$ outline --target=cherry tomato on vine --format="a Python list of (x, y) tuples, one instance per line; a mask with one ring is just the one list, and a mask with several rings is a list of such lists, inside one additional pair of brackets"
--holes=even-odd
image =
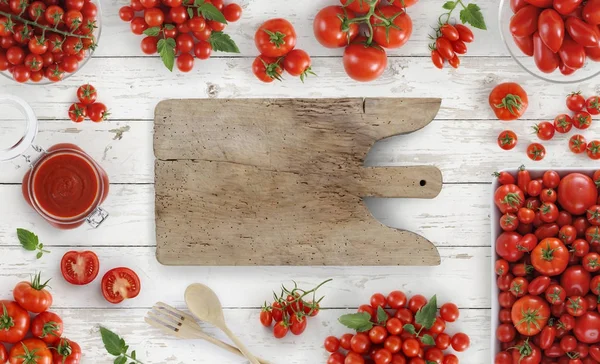
[(335, 6), (331, 5), (321, 9), (317, 14), (313, 23), (313, 32), (318, 42), (325, 47), (330, 48), (340, 48), (348, 45), (358, 36), (359, 26), (357, 23), (351, 23), (348, 21), (356, 17), (353, 11), (345, 9), (341, 6)]
[(344, 68), (347, 74), (354, 80), (364, 82), (373, 81), (381, 76), (387, 66), (387, 56), (384, 49), (374, 44), (369, 46), (363, 43), (361, 38), (357, 38), (354, 42), (346, 47), (344, 52), (343, 59)]

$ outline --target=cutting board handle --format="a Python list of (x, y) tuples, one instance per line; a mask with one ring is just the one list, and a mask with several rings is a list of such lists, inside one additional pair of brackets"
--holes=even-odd
[(406, 198), (425, 198), (429, 199), (434, 198), (441, 192), (442, 186), (442, 175), (440, 170), (433, 166), (407, 166), (403, 167), (362, 167), (351, 185), (353, 189), (351, 192), (362, 197)]

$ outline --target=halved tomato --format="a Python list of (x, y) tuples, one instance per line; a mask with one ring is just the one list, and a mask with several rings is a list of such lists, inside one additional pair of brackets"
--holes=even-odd
[(103, 276), (101, 286), (104, 298), (109, 302), (114, 304), (119, 303), (127, 299), (135, 298), (140, 293), (141, 285), (138, 275), (131, 269), (124, 267), (118, 267), (110, 270)]
[(70, 283), (76, 285), (85, 285), (90, 283), (97, 277), (99, 270), (99, 260), (96, 254), (91, 251), (68, 251), (62, 258), (60, 268), (61, 266), (61, 272), (65, 280)]

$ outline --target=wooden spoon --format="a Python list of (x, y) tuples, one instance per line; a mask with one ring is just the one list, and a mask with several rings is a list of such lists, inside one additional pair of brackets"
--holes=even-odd
[(202, 284), (196, 284), (189, 285), (184, 294), (186, 305), (194, 315), (200, 320), (211, 324), (220, 329), (227, 335), (250, 362), (254, 364), (261, 364), (257, 359), (247, 348), (233, 333), (227, 326), (225, 322), (221, 303), (214, 291)]

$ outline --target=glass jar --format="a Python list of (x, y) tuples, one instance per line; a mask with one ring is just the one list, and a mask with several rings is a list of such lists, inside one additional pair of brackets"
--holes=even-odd
[[(72, 229), (78, 227), (87, 222), (93, 227), (97, 227), (108, 217), (108, 213), (100, 207), (108, 195), (109, 187), (109, 181), (106, 172), (87, 154), (80, 148), (73, 144), (57, 144), (45, 150), (32, 144), (37, 132), (38, 123), (31, 107), (23, 100), (10, 95), (0, 95), (0, 109), (10, 106), (22, 112), (26, 126), (23, 135), (18, 142), (6, 149), (0, 149), (0, 160), (10, 160), (23, 155), (31, 167), (23, 177), (22, 188), (22, 193), (28, 204), (41, 216), (53, 226), (60, 229)], [(40, 155), (33, 161), (23, 154), (30, 146)]]

